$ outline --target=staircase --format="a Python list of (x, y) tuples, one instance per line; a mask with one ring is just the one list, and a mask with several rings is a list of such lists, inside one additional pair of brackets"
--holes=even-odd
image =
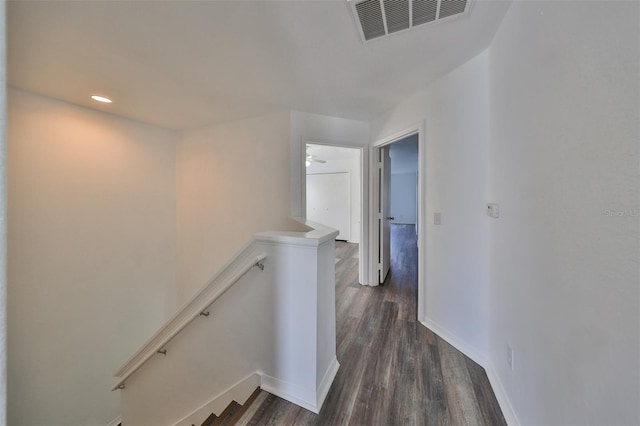
[(218, 415), (212, 413), (200, 426), (246, 426), (253, 416), (268, 394), (269, 393), (263, 391), (258, 387), (242, 405), (234, 400)]
[(304, 232), (264, 232), (258, 234), (223, 267), (118, 369), (112, 390), (120, 392), (121, 419), (124, 425), (188, 426), (195, 425), (214, 425), (241, 424), (242, 417), (250, 415), (236, 403), (223, 410), (231, 400), (242, 401), (257, 387), (315, 413), (319, 411), (339, 367), (335, 354), (335, 237), (338, 231), (314, 225), (312, 230)]

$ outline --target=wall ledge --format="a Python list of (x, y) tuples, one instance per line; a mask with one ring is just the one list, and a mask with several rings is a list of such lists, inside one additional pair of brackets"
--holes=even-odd
[(309, 221), (303, 218), (292, 218), (297, 222), (311, 230), (301, 232), (291, 231), (268, 231), (259, 233), (255, 235), (254, 239), (261, 242), (278, 243), (302, 246), (307, 246), (316, 247), (327, 241), (332, 240), (338, 235), (339, 231), (315, 222)]

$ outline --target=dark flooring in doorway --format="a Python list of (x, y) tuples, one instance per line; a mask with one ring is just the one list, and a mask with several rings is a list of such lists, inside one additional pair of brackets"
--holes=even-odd
[(506, 425), (505, 421), (483, 368), (416, 321), (417, 299), (417, 252), (415, 230), (413, 225), (392, 225), (392, 257), (391, 270), (384, 285), (376, 287), (361, 286), (358, 282), (358, 244), (336, 242), (336, 286), (337, 356), (341, 366), (322, 408), (321, 412), (317, 415), (273, 395), (267, 397), (251, 420), (249, 425)]

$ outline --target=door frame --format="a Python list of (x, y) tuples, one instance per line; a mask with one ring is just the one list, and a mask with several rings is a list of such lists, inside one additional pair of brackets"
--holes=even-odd
[[(376, 205), (376, 223), (374, 226), (377, 235), (377, 239), (373, 241), (375, 252), (377, 255), (377, 282), (379, 285), (385, 282), (390, 271), (391, 253), (391, 243), (390, 239), (391, 221), (391, 201), (390, 197), (391, 185), (391, 161), (389, 143), (376, 148), (377, 161), (374, 160), (376, 164), (376, 170), (372, 172), (376, 174), (378, 203)], [(379, 199), (381, 194), (385, 194), (384, 200)]]
[(369, 285), (377, 286), (378, 267), (377, 256), (379, 234), (377, 224), (378, 187), (379, 183), (378, 173), (376, 172), (380, 149), (413, 134), (418, 134), (418, 201), (417, 233), (418, 253), (418, 300), (417, 319), (422, 320), (426, 311), (425, 296), (427, 291), (426, 272), (426, 227), (427, 223), (426, 210), (426, 159), (425, 122), (421, 122), (373, 142), (369, 157), (370, 182), (369, 189), (369, 205), (368, 209), (369, 223), (369, 275), (371, 279)]
[(369, 261), (369, 241), (370, 236), (369, 229), (369, 214), (368, 207), (370, 203), (369, 196), (369, 163), (368, 159), (371, 151), (370, 147), (347, 142), (342, 142), (316, 138), (302, 137), (300, 140), (300, 150), (297, 162), (300, 172), (301, 185), (300, 209), (302, 216), (306, 218), (306, 169), (305, 165), (306, 155), (306, 145), (310, 144), (354, 149), (359, 151), (360, 161), (360, 194), (361, 198), (360, 221), (360, 243), (358, 248), (359, 252), (359, 283), (363, 285), (369, 285), (370, 276), (369, 273), (370, 268)]

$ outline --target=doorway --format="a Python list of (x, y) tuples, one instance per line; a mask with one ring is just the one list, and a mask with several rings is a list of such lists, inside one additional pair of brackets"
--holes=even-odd
[(413, 237), (417, 236), (418, 198), (418, 160), (419, 156), (418, 143), (418, 134), (416, 133), (390, 143), (379, 148), (379, 173), (380, 183), (378, 187), (378, 226), (379, 230), (378, 251), (378, 283), (383, 284), (388, 277), (392, 258), (402, 254), (395, 252), (405, 245), (393, 240), (407, 237), (400, 237), (408, 232), (413, 233)]
[(336, 239), (353, 243), (361, 244), (362, 189), (361, 150), (357, 148), (353, 148), (307, 143), (305, 160), (306, 180), (306, 219), (337, 229), (339, 233)]
[[(417, 247), (418, 255), (410, 257), (417, 263), (418, 286), (417, 291), (417, 319), (422, 320), (424, 309), (424, 296), (426, 291), (423, 237), (425, 228), (424, 183), (424, 173), (425, 167), (422, 125), (420, 125), (391, 137), (375, 142), (372, 154), (371, 165), (372, 175), (370, 215), (372, 242), (370, 250), (372, 261), (371, 275), (375, 280), (375, 284), (384, 284), (393, 273), (392, 256), (403, 256), (399, 251), (406, 247), (406, 240), (410, 236), (413, 251)], [(404, 239), (394, 244), (394, 237)]]

